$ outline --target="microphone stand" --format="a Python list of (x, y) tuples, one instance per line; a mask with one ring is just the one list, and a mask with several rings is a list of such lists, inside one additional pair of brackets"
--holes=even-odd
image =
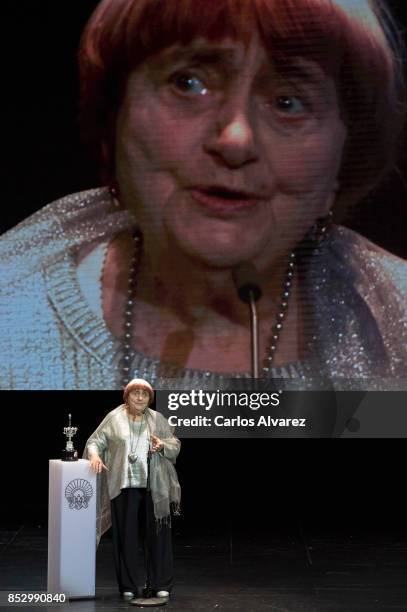
[(259, 378), (259, 338), (258, 321), (257, 310), (254, 295), (252, 290), (250, 290), (249, 295), (250, 320), (251, 338), (251, 358), (252, 378)]
[(239, 298), (249, 306), (250, 314), (251, 346), (251, 369), (253, 378), (259, 378), (259, 339), (258, 320), (256, 302), (260, 299), (262, 292), (257, 276), (257, 272), (254, 266), (250, 263), (243, 263), (232, 270), (232, 276)]
[(160, 598), (153, 596), (153, 592), (151, 588), (150, 579), (150, 557), (151, 533), (149, 521), (149, 507), (151, 494), (150, 471), (150, 465), (152, 452), (150, 446), (151, 440), (150, 438), (149, 449), (147, 455), (147, 473), (145, 511), (146, 516), (145, 533), (145, 546), (144, 546), (146, 566), (146, 585), (143, 591), (143, 597), (131, 600), (131, 605), (139, 607), (156, 607), (165, 605), (168, 601), (168, 598)]
[(149, 446), (147, 454), (147, 473), (146, 492), (145, 515), (146, 513), (145, 534), (145, 545), (146, 567), (146, 584), (144, 596), (148, 598), (152, 595), (151, 591), (150, 576), (150, 544), (151, 546), (150, 537), (149, 512), (150, 498), (151, 494), (150, 475), (151, 450), (150, 447), (151, 442), (149, 440)]

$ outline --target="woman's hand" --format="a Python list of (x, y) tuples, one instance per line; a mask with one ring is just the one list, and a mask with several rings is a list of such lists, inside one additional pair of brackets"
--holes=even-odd
[(98, 473), (102, 472), (102, 469), (108, 470), (108, 469), (100, 457), (96, 455), (92, 455), (89, 460), (90, 462), (91, 469), (96, 473)]
[(164, 444), (158, 437), (153, 434), (151, 436), (152, 448), (152, 452), (156, 452), (159, 451), (164, 448)]

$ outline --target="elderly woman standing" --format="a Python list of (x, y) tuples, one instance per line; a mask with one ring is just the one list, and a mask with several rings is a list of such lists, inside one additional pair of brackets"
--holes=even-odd
[(146, 574), (146, 596), (153, 594), (160, 598), (168, 598), (173, 585), (173, 570), (170, 510), (179, 513), (180, 497), (180, 488), (174, 465), (181, 444), (173, 434), (173, 430), (162, 415), (148, 408), (153, 399), (154, 392), (150, 384), (142, 379), (133, 379), (124, 389), (124, 404), (110, 412), (87, 441), (85, 452), (94, 471), (102, 476), (99, 485), (98, 538), (108, 527), (111, 519), (113, 530), (114, 558), (119, 590), (124, 599), (133, 599), (145, 580), (137, 574), (139, 544), (144, 539)]
[(167, 387), (174, 378), (178, 387), (220, 386), (226, 377), (250, 375), (250, 330), (246, 307), (238, 299), (231, 275), (236, 266), (248, 262), (256, 268), (263, 295), (258, 303), (262, 376), (303, 381), (328, 378), (339, 388), (357, 386), (391, 390), (407, 379), (406, 264), (350, 230), (330, 224), (333, 216), (359, 201), (377, 185), (394, 163), (405, 112), (399, 59), (401, 48), (381, 0), (101, 0), (83, 35), (80, 53), (82, 92), (81, 113), (84, 132), (98, 150), (103, 178), (108, 187), (69, 196), (50, 206), (5, 236), (1, 249), (3, 296), (0, 305), (2, 317), (0, 386), (6, 388), (118, 388), (133, 376), (146, 376), (156, 385)]

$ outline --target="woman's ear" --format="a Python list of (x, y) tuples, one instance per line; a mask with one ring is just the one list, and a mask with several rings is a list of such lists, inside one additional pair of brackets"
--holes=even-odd
[(329, 213), (334, 207), (338, 193), (340, 188), (340, 184), (338, 180), (335, 180), (335, 182), (332, 190), (328, 196), (326, 208), (326, 214), (330, 214)]

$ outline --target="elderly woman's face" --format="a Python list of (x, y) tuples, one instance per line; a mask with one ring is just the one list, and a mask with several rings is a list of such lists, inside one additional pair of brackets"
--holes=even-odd
[(254, 36), (247, 49), (241, 42), (226, 38), (218, 43), (196, 38), (190, 46), (173, 46), (146, 60), (130, 75), (123, 103), (118, 115), (116, 145), (116, 169), (122, 197), (126, 206), (134, 211), (147, 241), (160, 247), (176, 248), (193, 259), (216, 267), (228, 267), (250, 259), (262, 268), (284, 256), (299, 241), (316, 218), (326, 214), (331, 204), (347, 130), (342, 121), (334, 82), (316, 63), (300, 58), (283, 72), (277, 71), (258, 37)]
[(142, 388), (135, 388), (137, 389), (132, 389), (128, 395), (128, 403), (133, 407), (146, 407), (149, 403), (149, 395), (148, 391)]

